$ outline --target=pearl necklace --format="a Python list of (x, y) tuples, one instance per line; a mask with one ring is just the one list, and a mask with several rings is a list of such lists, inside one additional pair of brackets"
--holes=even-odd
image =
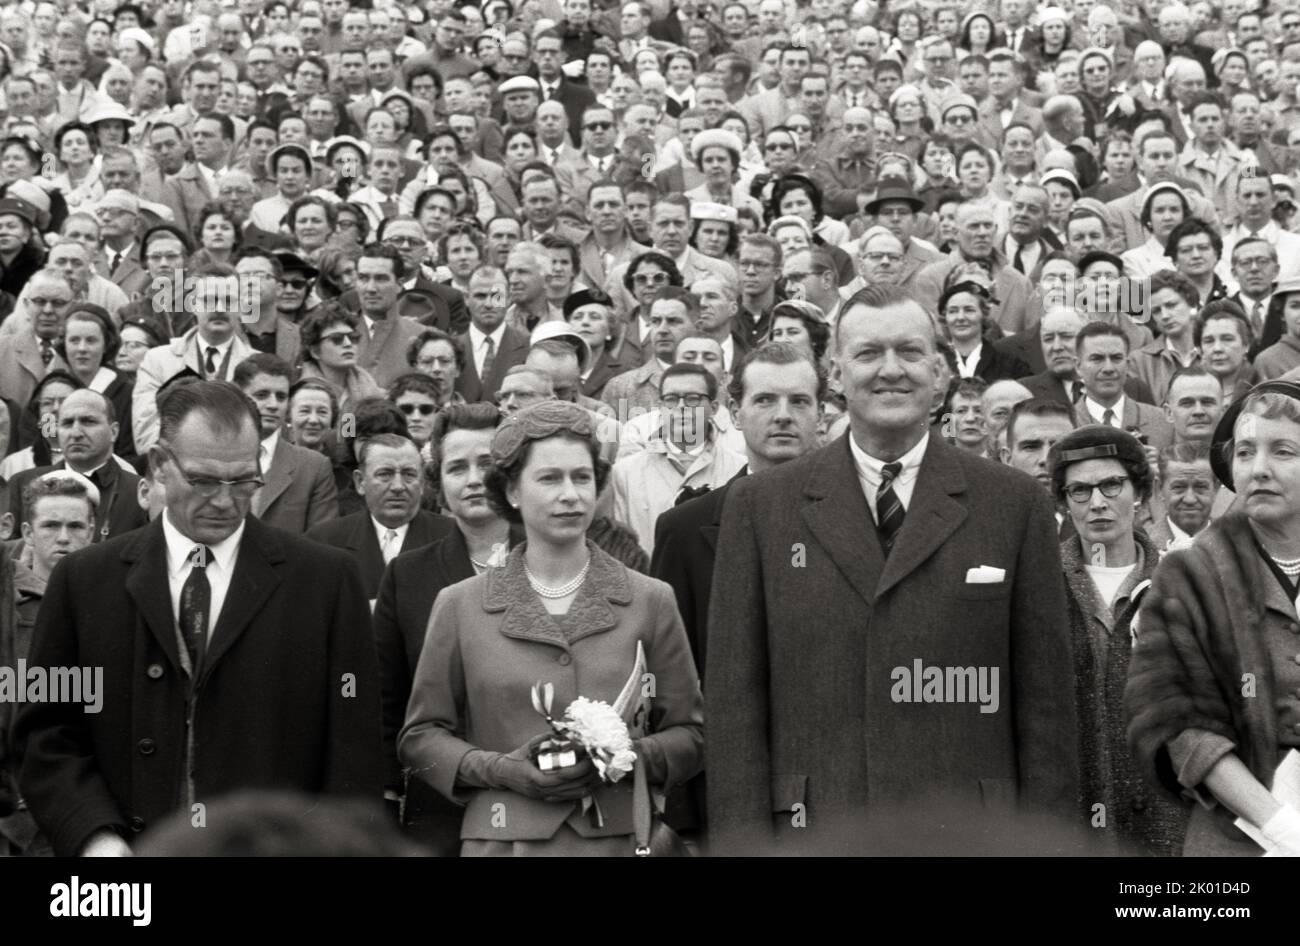
[(534, 576), (525, 561), (524, 570), (530, 585), (535, 592), (544, 598), (553, 599), (565, 598), (573, 594), (580, 588), (588, 573), (591, 563), (591, 556), (589, 555), (586, 564), (574, 579), (561, 586), (552, 588), (544, 585)]

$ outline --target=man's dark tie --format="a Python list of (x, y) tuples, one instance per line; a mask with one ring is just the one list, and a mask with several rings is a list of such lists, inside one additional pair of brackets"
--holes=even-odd
[(1013, 262), (1014, 268), (1022, 274), (1025, 274), (1025, 270), (1023, 257), (1024, 245), (1017, 243), (1017, 248), (1015, 253)]
[(390, 198), (382, 202), (381, 207), (381, 211), (385, 219), (389, 219), (397, 215), (399, 209), (396, 201)]
[(1084, 384), (1079, 380), (1074, 380), (1072, 383), (1072, 390), (1071, 399), (1072, 403), (1076, 403), (1084, 396)]
[(898, 462), (885, 464), (882, 471), (882, 480), (876, 496), (877, 528), (886, 557), (891, 550), (904, 518), (904, 510), (901, 502), (893, 489), (893, 483), (902, 470), (902, 464)]
[(674, 502), (674, 506), (680, 505), (693, 499), (710, 492), (710, 487), (706, 485), (696, 487), (684, 486), (679, 493)]
[(115, 272), (120, 265), (122, 260), (122, 254), (118, 252), (113, 252), (111, 260), (110, 275)]
[(218, 368), (217, 357), (219, 353), (217, 347), (209, 346), (207, 349), (205, 367), (206, 374), (210, 377), (215, 375)]
[(205, 571), (212, 552), (205, 546), (195, 546), (190, 554), (191, 570), (182, 588), (180, 602), (180, 624), (193, 670), (192, 677), (196, 679), (206, 650), (209, 613), (211, 608), (211, 587)]
[(484, 343), (484, 353), (480, 378), (481, 381), (490, 377), (494, 363), (495, 353), (494, 349), (495, 345), (491, 336), (486, 336)]
[(44, 365), (48, 366), (52, 360), (55, 354), (53, 349), (52, 342), (48, 339), (42, 338), (40, 341), (40, 356)]

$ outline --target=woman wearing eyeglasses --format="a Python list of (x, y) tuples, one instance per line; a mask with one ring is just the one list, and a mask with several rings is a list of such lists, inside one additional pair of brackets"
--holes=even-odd
[(888, 150), (905, 154), (914, 161), (918, 161), (929, 134), (926, 127), (924, 96), (917, 87), (910, 85), (902, 85), (894, 91), (889, 100), (889, 112), (895, 123), (895, 132)]
[(1154, 478), (1141, 444), (1129, 433), (1109, 426), (1091, 425), (1070, 432), (1053, 446), (1049, 455), (1052, 493), (1068, 514), (1076, 532), (1061, 544), (1072, 640), (1080, 774), (1079, 816), (1096, 853), (1174, 855), (1180, 850), (1186, 819), (1186, 808), (1160, 796), (1143, 783), (1141, 770), (1126, 740), (1123, 695), (1133, 648), (1133, 636), (1139, 605), (1160, 560), (1158, 549), (1134, 523), (1136, 506), (1150, 497)]
[[(657, 684), (645, 718), (646, 736), (634, 736), (633, 746), (650, 787), (662, 793), (694, 776), (702, 764), (702, 696), (687, 639), (670, 588), (627, 568), (586, 537), (607, 473), (590, 413), (571, 403), (549, 400), (524, 409), (502, 423), (491, 441), (491, 463), (481, 489), (501, 517), (521, 524), (525, 537), (501, 566), (450, 586), (437, 596), (411, 685), (411, 696), (397, 744), (399, 760), (417, 777), (464, 810), (460, 831), (462, 856), (563, 855), (630, 856), (635, 852), (631, 776), (612, 786), (601, 782), (590, 760), (543, 771), (535, 752), (550, 730), (530, 698), (534, 683), (552, 684), (556, 714), (580, 696), (614, 705), (631, 675), (645, 670)], [(505, 823), (493, 813), (511, 812)]]
[(302, 323), (300, 330), (304, 356), (300, 377), (322, 379), (333, 387), (338, 397), (340, 411), (346, 411), (349, 406), (366, 397), (382, 397), (385, 393), (368, 372), (358, 366), (360, 335), (360, 317), (347, 310), (336, 302), (326, 302)]

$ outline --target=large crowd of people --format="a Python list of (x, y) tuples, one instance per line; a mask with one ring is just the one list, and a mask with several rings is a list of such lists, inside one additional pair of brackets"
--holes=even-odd
[[(1000, 853), (1300, 855), (1300, 812), (1271, 790), (1300, 736), (1300, 4), (1260, 2), (836, 0), (420, 0), (19, 0), (0, 9), (0, 854), (117, 855), (172, 848), (195, 854), (208, 803), (287, 809), (361, 799), (378, 847), (466, 855), (701, 853)], [(636, 772), (613, 782), (600, 755), (556, 751), (554, 716), (584, 697), (624, 714)]]

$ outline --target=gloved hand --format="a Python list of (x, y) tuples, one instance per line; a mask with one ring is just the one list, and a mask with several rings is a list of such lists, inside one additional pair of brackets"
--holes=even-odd
[(1283, 806), (1270, 820), (1261, 827), (1261, 831), (1269, 841), (1281, 848), (1279, 853), (1291, 856), (1300, 856), (1300, 813), (1288, 806)]
[(578, 799), (591, 792), (599, 777), (594, 765), (585, 755), (575, 765), (543, 773), (533, 760), (533, 753), (538, 745), (554, 737), (549, 734), (539, 734), (524, 745), (507, 754), (498, 754), (488, 765), (486, 775), (492, 787), (515, 792), (526, 797), (550, 801)]

